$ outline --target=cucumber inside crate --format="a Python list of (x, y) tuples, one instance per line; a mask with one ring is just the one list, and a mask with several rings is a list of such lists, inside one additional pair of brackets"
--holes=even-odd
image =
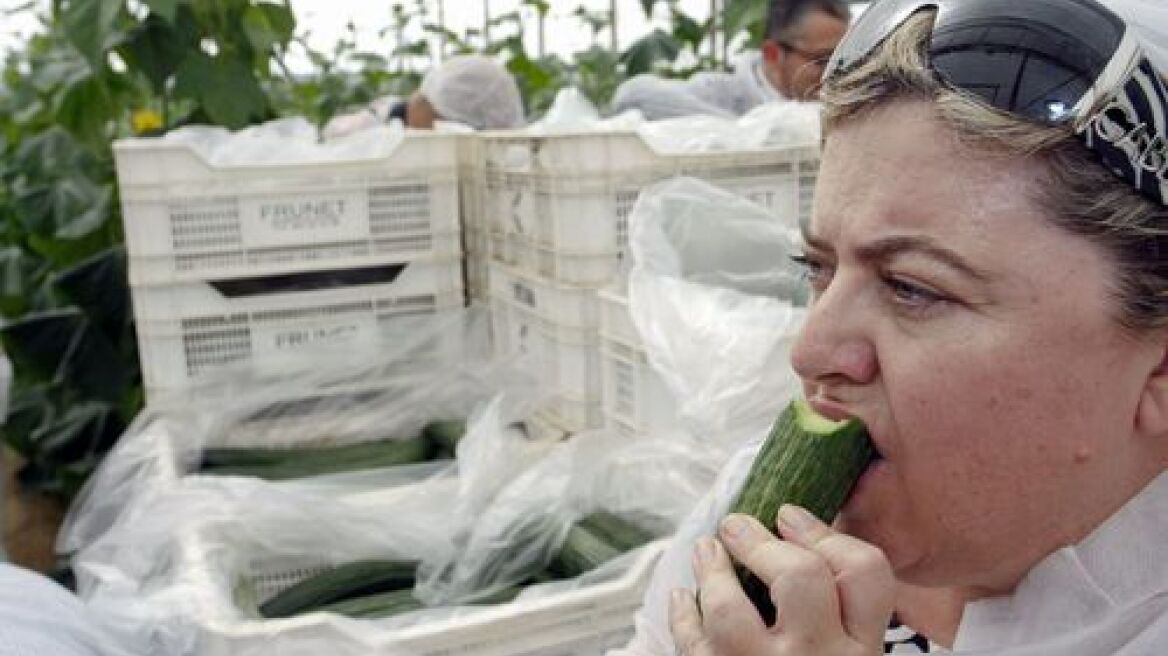
[[(379, 628), (376, 620), (366, 621), (369, 639), (376, 643), (378, 653), (406, 652), (420, 656), (446, 656), (457, 653), (485, 656), (601, 656), (607, 649), (624, 643), (631, 634), (634, 616), (655, 564), (668, 541), (659, 539), (632, 555), (630, 567), (618, 578), (559, 593), (474, 609), (458, 616), (413, 625)], [(345, 640), (347, 626), (320, 612), (278, 620), (250, 619), (223, 609), (215, 609), (216, 620), (202, 620), (202, 633), (197, 652), (199, 656), (222, 656), (270, 647), (273, 640), (292, 645), (303, 639), (318, 644)], [(235, 572), (262, 600), (328, 565), (323, 559), (256, 552), (226, 554), (201, 535), (190, 535), (184, 542), (192, 564), (197, 570), (189, 576), (203, 585), (222, 585), (223, 562), (243, 563), (243, 571)], [(205, 595), (222, 601), (222, 595)]]

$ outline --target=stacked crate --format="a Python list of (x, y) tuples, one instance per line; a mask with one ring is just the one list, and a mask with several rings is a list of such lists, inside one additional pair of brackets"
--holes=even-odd
[(601, 316), (600, 346), (603, 417), (605, 427), (626, 435), (652, 434), (656, 430), (670, 428), (676, 424), (677, 402), (661, 377), (650, 364), (641, 339), (629, 314), (628, 300), (622, 285), (598, 292)]
[(458, 145), (456, 135), (410, 134), (387, 157), (299, 164), (213, 165), (188, 144), (159, 139), (124, 140), (114, 146), (130, 267), (130, 280), (142, 367), (148, 396), (210, 384), (228, 371), (264, 375), (340, 353), (349, 358), (375, 352), (419, 332), (436, 314), (455, 311), (464, 304), (458, 185)]
[(547, 412), (549, 421), (570, 432), (604, 424), (599, 302), (595, 292), (616, 280), (627, 265), (628, 218), (641, 191), (647, 186), (676, 174), (700, 178), (748, 198), (787, 218), (808, 216), (818, 164), (818, 149), (812, 146), (739, 151), (665, 155), (655, 151), (635, 132), (581, 132), (557, 134), (496, 133), (483, 136), (485, 222), (489, 244), (489, 293), (496, 346), (501, 350), (533, 352), (536, 369), (556, 392)]
[(459, 191), (465, 261), (466, 294), (469, 302), (485, 302), (488, 294), (487, 272), (488, 252), (488, 234), (484, 219), (485, 185), (482, 142), (476, 134), (459, 135)]

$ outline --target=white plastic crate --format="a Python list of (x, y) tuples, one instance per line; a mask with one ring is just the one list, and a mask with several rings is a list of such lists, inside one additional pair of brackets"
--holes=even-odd
[(786, 218), (809, 219), (813, 189), (818, 170), (819, 150), (812, 146), (670, 155), (655, 152), (634, 132), (548, 134), (542, 135), (487, 134), (483, 138), (485, 167), (487, 225), (494, 231), (511, 235), (562, 255), (618, 255), (626, 248), (628, 215), (640, 191), (649, 184), (677, 174), (701, 178), (750, 199)]
[(511, 235), (505, 235), (509, 242), (513, 265), (524, 272), (563, 284), (586, 286), (593, 288), (607, 284), (617, 277), (621, 270), (622, 259), (620, 253), (611, 253), (598, 255), (566, 253), (527, 242)]
[(485, 188), (483, 153), (481, 140), (477, 134), (458, 135), (458, 141), (460, 213), (464, 230), (485, 231), (483, 207)]
[[(368, 656), (389, 656), (406, 653), (416, 656), (449, 656), (460, 654), (479, 656), (601, 656), (609, 649), (625, 644), (633, 632), (633, 620), (656, 563), (668, 542), (661, 539), (640, 549), (626, 573), (610, 581), (542, 597), (485, 607), (453, 617), (407, 627), (378, 629), (378, 620), (366, 620), (365, 639), (374, 645)], [(197, 656), (233, 656), (240, 653), (267, 653), (273, 643), (293, 647), (302, 641), (304, 645), (350, 644), (352, 637), (325, 613), (312, 613), (284, 619), (263, 620), (243, 618), (236, 612), (220, 609), (201, 622)], [(283, 589), (319, 569), (318, 564), (307, 560), (230, 554), (230, 560), (194, 535), (184, 541), (183, 560), (188, 567), (187, 578), (200, 587), (215, 586), (224, 561), (248, 563), (251, 571), (239, 573), (252, 581), (261, 598)]]
[(513, 234), (489, 232), (487, 238), (489, 259), (508, 266), (528, 277), (542, 278), (549, 283), (568, 286), (596, 288), (607, 284), (620, 269), (620, 256), (615, 254), (599, 255), (572, 255), (537, 246)]
[(463, 233), (466, 286), (466, 293), (469, 301), (485, 301), (489, 294), (488, 272), (489, 250), (489, 241), (488, 234), (484, 231), (467, 228)]
[(658, 373), (650, 366), (644, 351), (602, 336), (601, 347), (603, 411), (605, 416), (633, 429), (638, 434), (649, 433), (656, 429), (668, 428), (676, 423), (677, 413), (677, 403)]
[(460, 241), (457, 135), (410, 133), (389, 156), (358, 160), (280, 165), (267, 164), (216, 166), (205, 161), (190, 145), (158, 138), (117, 141), (114, 150), (131, 271), (135, 283), (153, 284), (357, 265), (378, 261), (456, 255)]
[[(461, 264), (457, 261), (410, 262), (394, 281), (310, 290), (239, 294), (240, 280), (172, 285), (131, 287), (138, 336), (139, 353), (148, 393), (193, 387), (219, 371), (244, 369), (257, 374), (274, 374), (290, 366), (303, 366), (321, 358), (357, 358), (418, 335), (438, 313), (458, 311), (464, 304)], [(441, 348), (458, 349), (456, 343)]]
[(537, 418), (558, 429), (568, 434), (573, 434), (604, 426), (604, 417), (602, 404), (598, 402), (591, 402), (566, 397), (562, 395), (557, 395), (550, 399), (536, 414)]
[(597, 294), (600, 313), (600, 331), (602, 336), (641, 350), (641, 338), (631, 318), (627, 298), (623, 289), (619, 287), (599, 290)]
[(599, 325), (598, 302), (594, 288), (566, 286), (492, 260), (488, 265), (490, 297), (521, 307), (554, 325), (569, 328), (582, 328), (591, 330), (594, 335)]
[(649, 363), (638, 333), (629, 313), (628, 302), (620, 289), (606, 289), (598, 292), (601, 321), (600, 333), (601, 347), (603, 412), (606, 426), (627, 434), (643, 434), (676, 424), (677, 402), (659, 375)]
[(497, 353), (525, 355), (525, 362), (533, 376), (547, 384), (551, 391), (550, 398), (539, 411), (538, 416), (559, 429), (572, 433), (603, 426), (603, 416), (601, 399), (599, 351), (596, 330), (563, 326), (539, 317), (528, 308), (493, 297), (490, 302), (494, 345)]
[[(597, 330), (567, 326), (545, 319), (523, 306), (493, 296), (490, 303), (492, 327), (495, 348), (498, 353), (527, 355), (534, 374), (551, 386), (559, 396), (580, 402), (583, 407), (600, 404), (600, 374)], [(598, 418), (597, 414), (584, 412), (585, 421)], [(573, 413), (576, 418), (581, 413)]]

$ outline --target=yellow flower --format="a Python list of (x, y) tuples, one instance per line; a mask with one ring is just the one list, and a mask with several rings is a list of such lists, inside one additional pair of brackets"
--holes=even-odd
[(131, 120), (132, 127), (135, 134), (142, 134), (163, 128), (163, 122), (160, 114), (152, 110), (138, 110), (132, 113)]

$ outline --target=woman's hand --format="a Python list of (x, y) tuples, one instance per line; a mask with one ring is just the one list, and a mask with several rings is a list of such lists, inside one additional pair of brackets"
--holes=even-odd
[[(875, 656), (883, 653), (883, 639), (896, 598), (896, 585), (889, 562), (877, 547), (833, 530), (799, 507), (784, 506), (779, 513), (777, 526), (784, 540), (777, 539), (761, 524), (748, 516), (732, 515), (723, 520), (718, 539), (702, 537), (695, 548), (694, 565), (698, 596), (686, 590), (674, 590), (670, 605), (670, 625), (679, 653), (687, 656)], [(770, 596), (777, 610), (777, 620), (768, 628), (736, 579), (731, 556), (769, 585)]]

